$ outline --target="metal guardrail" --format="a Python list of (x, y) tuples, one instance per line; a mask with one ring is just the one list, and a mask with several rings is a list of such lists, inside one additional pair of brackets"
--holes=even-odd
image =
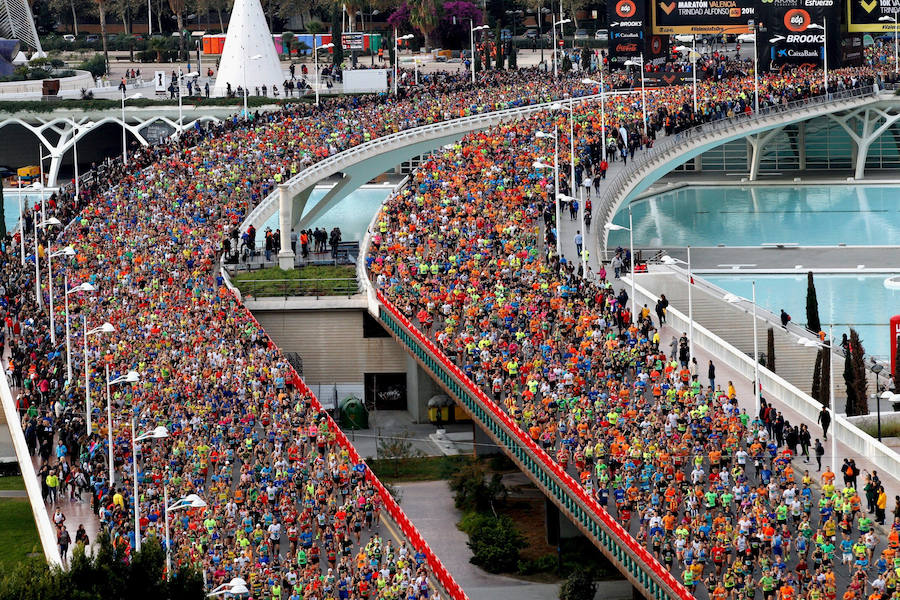
[(263, 280), (250, 279), (234, 281), (234, 285), (238, 288), (244, 298), (251, 297), (259, 298), (270, 297), (313, 296), (317, 297), (326, 296), (351, 296), (360, 292), (359, 281), (355, 278), (291, 279)]
[[(604, 202), (596, 209), (600, 225), (607, 223), (620, 203), (620, 199), (631, 183), (643, 178), (642, 171), (650, 165), (665, 160), (664, 155), (669, 151), (677, 148), (682, 153), (685, 143), (698, 143), (707, 141), (720, 132), (729, 131), (737, 133), (740, 128), (765, 121), (774, 116), (796, 115), (817, 108), (855, 98), (868, 98), (877, 96), (878, 90), (877, 86), (864, 86), (857, 88), (763, 108), (755, 113), (741, 113), (735, 116), (702, 124), (673, 135), (654, 145), (653, 149), (632, 160), (631, 167), (620, 173), (604, 188)], [(606, 248), (609, 233), (607, 230), (603, 235), (601, 248)]]
[(640, 544), (577, 482), (555, 461), (520, 429), (515, 422), (503, 412), (453, 363), (379, 292), (377, 296), (379, 304), (379, 318), (393, 335), (419, 362), (459, 403), (473, 419), (480, 423), (490, 436), (575, 524), (646, 597), (658, 600), (693, 600), (693, 595)]

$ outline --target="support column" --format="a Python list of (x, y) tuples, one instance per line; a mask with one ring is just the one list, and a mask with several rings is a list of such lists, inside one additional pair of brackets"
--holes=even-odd
[(47, 175), (47, 187), (56, 187), (57, 185), (58, 176), (62, 160), (62, 155), (57, 153), (55, 149), (51, 151), (51, 161)]
[(798, 164), (798, 169), (802, 171), (806, 169), (807, 163), (806, 140), (806, 122), (804, 121), (798, 124), (797, 140)]
[(278, 259), (279, 267), (283, 270), (293, 270), (295, 267), (295, 255), (291, 247), (290, 239), (291, 235), (292, 211), (292, 204), (286, 184), (279, 184), (279, 215), (280, 243), (281, 249), (278, 255)]

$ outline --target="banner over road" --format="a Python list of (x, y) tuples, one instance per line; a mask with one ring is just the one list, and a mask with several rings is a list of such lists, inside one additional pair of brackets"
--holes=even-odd
[(749, 32), (747, 21), (754, 18), (756, 3), (752, 0), (652, 0), (653, 34), (739, 34)]
[(888, 17), (893, 20), (900, 11), (900, 0), (846, 0), (847, 12), (847, 31), (852, 32), (895, 32), (896, 24), (891, 20), (880, 21), (879, 17)]

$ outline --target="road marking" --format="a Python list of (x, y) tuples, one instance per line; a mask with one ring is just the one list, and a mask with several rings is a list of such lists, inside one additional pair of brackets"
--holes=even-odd
[(799, 269), (803, 268), (803, 265), (795, 265), (794, 267), (795, 269)]
[(758, 265), (754, 263), (724, 263), (716, 265), (719, 267), (729, 267), (733, 270), (738, 270), (743, 267), (754, 267)]

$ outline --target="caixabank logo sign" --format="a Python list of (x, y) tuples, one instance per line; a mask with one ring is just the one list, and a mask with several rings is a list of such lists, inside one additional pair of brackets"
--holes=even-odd
[(645, 2), (641, 0), (610, 0), (607, 4), (607, 11), (610, 33), (610, 51), (609, 55), (611, 64), (621, 69), (625, 61), (639, 58), (644, 46)]
[(804, 65), (811, 67), (821, 67), (825, 47), (826, 35), (824, 28), (828, 19), (838, 17), (834, 0), (774, 0), (762, 5), (763, 18), (769, 25), (769, 31), (771, 35), (767, 41), (769, 45), (770, 68), (779, 69), (787, 65), (795, 66)]

